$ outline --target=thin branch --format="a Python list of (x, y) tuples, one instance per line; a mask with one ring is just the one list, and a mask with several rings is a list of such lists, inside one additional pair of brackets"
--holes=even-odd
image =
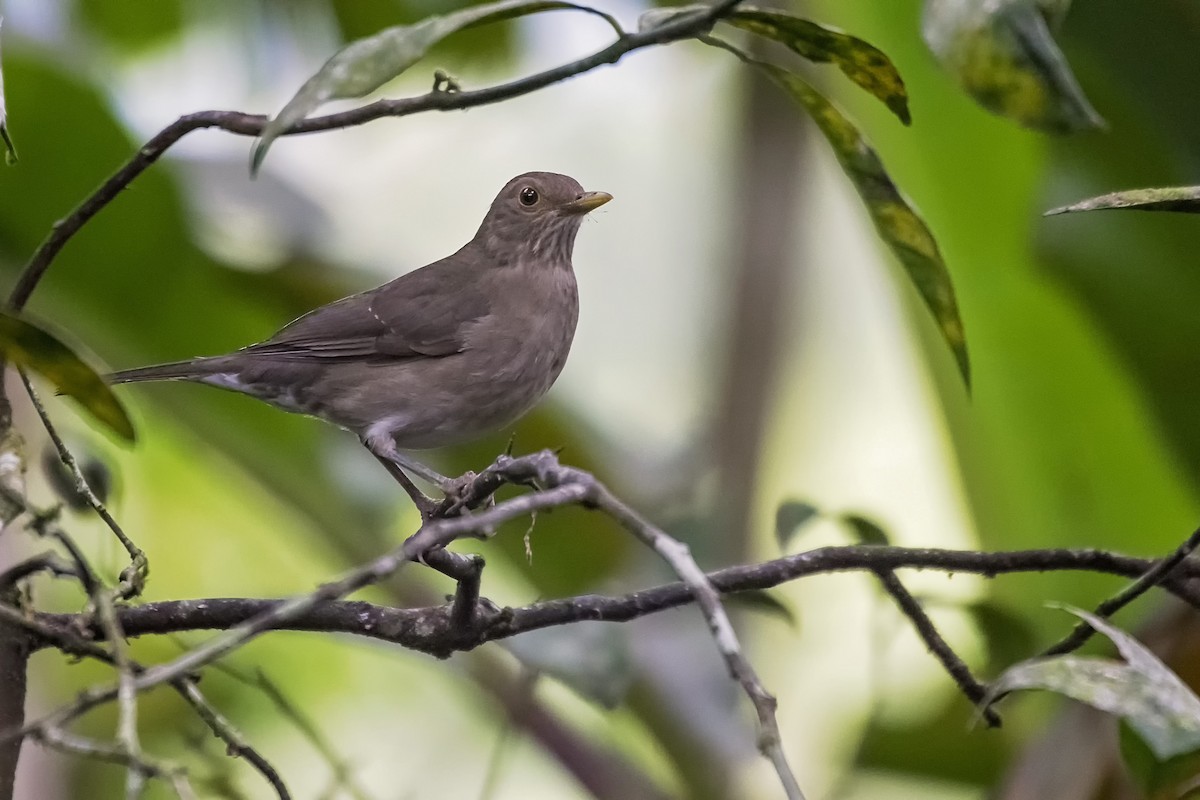
[[(1102, 572), (1131, 577), (1143, 576), (1156, 562), (1097, 550), (1036, 550), (996, 553), (866, 546), (823, 548), (758, 564), (734, 566), (705, 575), (692, 565), (681, 545), (657, 536), (657, 530), (613, 496), (588, 473), (561, 466), (551, 452), (516, 458), (502, 457), (476, 478), (482, 484), (497, 481), (548, 487), (507, 500), (475, 515), (430, 521), (400, 547), (305, 595), (281, 600), (220, 599), (164, 602), (117, 609), (122, 629), (130, 636), (208, 628), (226, 631), (171, 662), (139, 671), (132, 684), (138, 691), (191, 678), (194, 671), (215, 661), (264, 631), (278, 629), (340, 631), (382, 639), (441, 656), (537, 628), (585, 620), (623, 621), (692, 602), (708, 605), (710, 625), (725, 657), (732, 660), (728, 620), (711, 611), (716, 593), (766, 588), (813, 574), (858, 570), (880, 573), (906, 568), (978, 573), (989, 577), (1012, 572), (1067, 570)], [(440, 548), (463, 536), (489, 537), (505, 521), (568, 504), (579, 504), (608, 513), (646, 542), (673, 557), (676, 568), (687, 580), (619, 597), (581, 596), (513, 609), (498, 609), (483, 601), (464, 627), (450, 606), (419, 609), (395, 609), (339, 599), (390, 576), (431, 548)], [(49, 643), (72, 653), (80, 626), (96, 631), (99, 623), (85, 616), (40, 614), (27, 622), (20, 611), (0, 604), (0, 619), (20, 623), (39, 634), (39, 647)], [(40, 722), (0, 732), (0, 742), (48, 724), (58, 725), (116, 697), (118, 687), (98, 687), (83, 693), (74, 703)], [(1200, 576), (1200, 562), (1183, 558), (1158, 585), (1200, 608), (1196, 578)], [(744, 664), (730, 668), (754, 698), (761, 717), (769, 716), (771, 700)], [(924, 616), (910, 595), (892, 591), (915, 621)], [(941, 654), (952, 675), (957, 669)], [(771, 751), (770, 731), (765, 749)]]
[(776, 718), (777, 699), (766, 690), (743, 651), (715, 587), (695, 561), (686, 545), (670, 536), (643, 518), (588, 474), (562, 467), (563, 476), (589, 483), (592, 489), (590, 499), (664, 559), (684, 582), (702, 611), (718, 649), (732, 677), (740, 684), (756, 711), (759, 724), (758, 748), (775, 768), (789, 800), (803, 800), (804, 796), (785, 756)]
[(74, 479), (76, 490), (110, 530), (125, 549), (130, 558), (130, 565), (120, 575), (119, 597), (126, 599), (140, 595), (148, 569), (148, 564), (145, 554), (125, 533), (122, 528), (92, 489), (73, 455), (57, 431), (35, 388), (24, 370), (19, 370), (19, 374), (30, 399), (62, 462)]
[[(280, 800), (290, 800), (290, 794), (275, 768), (256, 750), (247, 743), (241, 733), (206, 700), (191, 676), (171, 682), (172, 688), (188, 702), (216, 736), (226, 743), (228, 752), (232, 755), (244, 757), (272, 786)], [(89, 621), (95, 630), (96, 622), (85, 615), (63, 615), (72, 619), (64, 624), (55, 624), (44, 619), (28, 616), (18, 609), (0, 603), (0, 621), (27, 630), (45, 643), (50, 643), (65, 654), (91, 658), (110, 665), (116, 664), (113, 655), (101, 646), (81, 637), (79, 632), (85, 629)], [(93, 692), (82, 695), (74, 705), (31, 725), (0, 730), (0, 742), (34, 734), (39, 726), (60, 726), (95, 707), (114, 698), (115, 694)], [(131, 660), (130, 669), (139, 674), (145, 668)], [(133, 610), (129, 608), (119, 608), (117, 614)]]
[(180, 767), (140, 755), (136, 756), (128, 752), (125, 747), (91, 739), (71, 733), (54, 726), (44, 726), (30, 732), (29, 738), (59, 750), (84, 757), (113, 763), (126, 767), (130, 773), (143, 773), (163, 780), (169, 783), (180, 800), (196, 800), (197, 796), (187, 780), (185, 771)]
[(33, 575), (44, 571), (56, 577), (78, 577), (75, 568), (56, 553), (47, 551), (25, 559), (0, 572), (0, 592)]
[[(876, 573), (885, 590), (893, 599), (900, 610), (909, 620), (929, 651), (935, 656), (963, 693), (974, 705), (979, 706), (988, 691), (973, 675), (966, 664), (944, 639), (918, 601), (908, 590), (892, 570), (880, 570)], [(997, 713), (991, 708), (987, 708), (981, 713), (990, 727), (1000, 727), (1001, 721)]]
[(289, 719), (324, 759), (331, 770), (334, 788), (344, 788), (346, 793), (357, 800), (367, 800), (368, 794), (359, 784), (346, 760), (340, 756), (319, 728), (286, 695), (273, 680), (269, 678), (263, 670), (256, 670), (253, 679), (233, 669), (225, 668), (224, 672), (233, 678), (262, 692), (285, 718)]
[[(1132, 583), (1124, 589), (1098, 605), (1093, 613), (1106, 619), (1128, 605), (1155, 586), (1159, 585), (1191, 555), (1200, 545), (1200, 528), (1197, 528), (1188, 538), (1181, 543), (1171, 555), (1155, 563)], [(1041, 653), (1040, 658), (1065, 654), (1076, 650), (1089, 640), (1094, 633), (1093, 627), (1082, 621), (1067, 636)]]
[[(645, 48), (690, 38), (703, 33), (742, 0), (719, 0), (706, 9), (678, 17), (649, 30), (620, 35), (613, 43), (587, 57), (514, 81), (478, 90), (449, 92), (436, 91), (410, 98), (377, 101), (348, 111), (302, 120), (282, 134), (291, 135), (357, 126), (384, 117), (401, 117), (427, 111), (462, 110), (512, 99), (618, 61), (629, 53)], [(88, 222), (178, 141), (193, 131), (215, 127), (238, 135), (259, 136), (268, 120), (266, 116), (215, 110), (193, 113), (180, 117), (149, 140), (116, 172), (69, 214), (52, 225), (50, 232), (30, 258), (9, 296), (9, 307), (22, 310), (60, 250)]]
[(133, 683), (135, 675), (128, 656), (124, 633), (116, 616), (112, 594), (107, 591), (99, 591), (93, 599), (100, 625), (111, 645), (114, 665), (118, 674), (118, 689), (117, 693), (118, 715), (117, 743), (130, 756), (132, 766), (126, 771), (126, 800), (139, 800), (144, 790), (146, 778), (151, 774), (139, 766), (145, 763), (145, 757), (140, 744), (137, 726), (137, 713), (138, 697)]
[(254, 748), (248, 744), (243, 734), (223, 715), (208, 700), (200, 691), (195, 681), (190, 679), (177, 682), (177, 690), (209, 728), (215, 736), (225, 743), (227, 754), (243, 758), (253, 766), (270, 784), (280, 800), (289, 800), (290, 794), (278, 771)]

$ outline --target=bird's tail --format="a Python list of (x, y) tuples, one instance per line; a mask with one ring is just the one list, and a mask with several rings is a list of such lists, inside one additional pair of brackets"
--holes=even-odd
[(192, 359), (119, 371), (105, 376), (106, 382), (110, 384), (172, 380), (200, 380), (205, 377), (221, 371), (222, 358), (218, 357)]

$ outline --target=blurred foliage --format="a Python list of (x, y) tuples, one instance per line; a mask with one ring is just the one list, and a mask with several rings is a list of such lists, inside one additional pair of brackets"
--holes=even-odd
[(107, 42), (120, 51), (135, 54), (147, 48), (168, 43), (182, 32), (184, 23), (184, 0), (156, 0), (152, 3), (146, 3), (141, 0), (74, 0), (72, 9), (83, 28)]
[(988, 109), (1035, 129), (1064, 134), (1104, 127), (1104, 122), (1085, 96), (1053, 37), (1064, 17), (1071, 0), (926, 0), (923, 16), (923, 35), (932, 52), (965, 90)]
[[(1109, 123), (1108, 131), (1049, 141), (982, 113), (937, 71), (911, 23), (922, 10), (916, 0), (883, 4), (825, 3), (829, 17), (875, 43), (897, 63), (910, 89), (916, 134), (880, 140), (879, 147), (894, 176), (923, 210), (950, 265), (972, 347), (973, 391), (969, 400), (956, 389), (949, 364), (932, 349), (931, 375), (946, 416), (967, 497), (985, 548), (1060, 546), (1110, 547), (1150, 555), (1169, 551), (1195, 526), (1200, 455), (1200, 420), (1195, 413), (1200, 286), (1193, 262), (1200, 249), (1200, 231), (1186, 215), (1083, 215), (1070, 219), (1041, 217), (1051, 207), (1122, 187), (1187, 184), (1198, 159), (1195, 110), (1185, 101), (1197, 63), (1194, 16), (1184, 3), (1135, 4), (1104, 0), (1075, 4), (1057, 37), (1082, 86)], [(996, 783), (1005, 762), (997, 738), (1015, 748), (1046, 708), (1003, 706), (1003, 731), (962, 737), (965, 709), (904, 727), (874, 723), (862, 763), (903, 770), (913, 742), (943, 756), (928, 761), (929, 773), (984, 786)], [(1052, 642), (1065, 628), (1059, 619), (1029, 607), (1030, 598), (1054, 598), (1089, 604), (1113, 591), (1118, 582), (1070, 573), (1000, 579), (992, 586), (994, 608), (1026, 620), (1038, 642)], [(883, 117), (869, 105), (847, 96), (868, 127)], [(1153, 37), (1154, 47), (1129, 47), (1130, 32)], [(914, 313), (917, 334), (926, 341), (938, 335)], [(956, 765), (992, 765), (965, 776)], [(955, 759), (941, 744), (971, 750)], [(1013, 647), (997, 639), (996, 643), (1011, 659)]]
[(101, 424), (124, 439), (132, 442), (135, 437), (132, 423), (125, 409), (102, 377), (57, 337), (38, 325), (16, 314), (0, 311), (0, 355), (10, 363), (38, 373), (50, 381), (58, 392), (72, 397)]

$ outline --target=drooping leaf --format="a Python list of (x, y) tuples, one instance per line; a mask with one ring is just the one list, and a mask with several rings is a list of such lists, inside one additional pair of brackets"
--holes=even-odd
[(901, 76), (888, 56), (872, 45), (852, 35), (779, 11), (749, 7), (738, 7), (724, 20), (736, 27), (776, 40), (810, 61), (835, 64), (850, 80), (882, 101), (906, 126), (911, 122), (907, 92)]
[(101, 377), (67, 346), (50, 333), (28, 321), (5, 311), (0, 311), (0, 351), (5, 359), (19, 366), (34, 370), (51, 382), (60, 393), (74, 398), (99, 421), (125, 439), (132, 441), (134, 437), (133, 426), (124, 408)]
[(800, 528), (817, 516), (819, 512), (815, 506), (806, 502), (796, 501), (787, 501), (780, 504), (776, 511), (776, 521), (775, 528), (777, 541), (781, 549), (786, 550), (790, 542)]
[(1130, 635), (1091, 613), (1068, 607), (1067, 609), (1113, 641), (1125, 662), (1095, 657), (1069, 656), (1029, 660), (1015, 665), (1004, 672), (989, 689), (985, 705), (1001, 694), (1021, 689), (1044, 689), (1065, 695), (1122, 718), (1142, 739), (1160, 761), (1200, 750), (1200, 699), (1164, 664), (1149, 650)]
[[(17, 162), (17, 153), (8, 128), (3, 80), (2, 58), (0, 61), (0, 141), (2, 141), (5, 149), (5, 163), (11, 165)], [(0, 27), (2, 27), (3, 17), (0, 17)]]
[(890, 544), (890, 538), (882, 526), (867, 517), (854, 513), (846, 513), (839, 516), (840, 521), (849, 527), (854, 537), (859, 544), (878, 546), (886, 546)]
[[(784, 12), (739, 5), (723, 17), (722, 21), (744, 30), (778, 41), (802, 57), (817, 63), (833, 63), (855, 83), (885, 103), (906, 126), (911, 122), (906, 88), (898, 71), (886, 54), (863, 40), (832, 28)], [(638, 31), (649, 30), (690, 14), (704, 13), (710, 8), (706, 5), (696, 4), (687, 6), (650, 9), (639, 18)]]
[(633, 669), (624, 628), (614, 623), (584, 622), (578, 624), (533, 630), (504, 641), (504, 646), (525, 666), (533, 671), (553, 677), (588, 699), (610, 709), (616, 707), (626, 694), (633, 680)]
[(1070, 0), (925, 0), (922, 23), (924, 40), (940, 63), (974, 99), (989, 110), (1031, 128), (1053, 133), (1067, 133), (1105, 127), (1102, 119), (1085, 96), (1052, 35), (1068, 8)]
[(463, 29), (549, 10), (579, 10), (601, 16), (615, 26), (611, 18), (593, 9), (561, 0), (502, 0), (467, 8), (442, 16), (432, 16), (413, 24), (394, 26), (369, 37), (353, 41), (334, 55), (308, 80), (276, 116), (268, 122), (252, 150), (251, 171), (256, 171), (274, 139), (329, 100), (362, 97), (399, 75), (427, 54), (430, 48), (443, 39)]
[(1151, 211), (1169, 211), (1185, 213), (1200, 213), (1200, 186), (1137, 189), (1114, 192), (1080, 201), (1073, 204), (1052, 209), (1044, 213), (1046, 216), (1085, 211), (1113, 209), (1129, 209)]
[(921, 218), (902, 195), (887, 173), (877, 153), (858, 129), (832, 102), (801, 77), (779, 66), (755, 59), (725, 42), (705, 37), (705, 42), (729, 51), (762, 70), (808, 111), (831, 145), (836, 157), (867, 207), (879, 235), (897, 257), (926, 305), (931, 311), (943, 337), (951, 349), (965, 384), (970, 384), (970, 367), (964, 332), (951, 279), (933, 235)]

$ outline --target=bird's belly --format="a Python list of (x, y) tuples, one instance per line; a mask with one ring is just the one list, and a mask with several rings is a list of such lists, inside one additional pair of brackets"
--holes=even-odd
[[(294, 410), (318, 416), (364, 436), (390, 435), (401, 449), (426, 449), (456, 444), (495, 432), (516, 421), (543, 397), (561, 371), (566, 356), (555, 348), (534, 353), (469, 351), (445, 358), (372, 365), (345, 365), (345, 374), (330, 373), (316, 393), (332, 400), (319, 411), (313, 411), (303, 395), (296, 397)], [(294, 398), (284, 397), (274, 404), (282, 407)]]

